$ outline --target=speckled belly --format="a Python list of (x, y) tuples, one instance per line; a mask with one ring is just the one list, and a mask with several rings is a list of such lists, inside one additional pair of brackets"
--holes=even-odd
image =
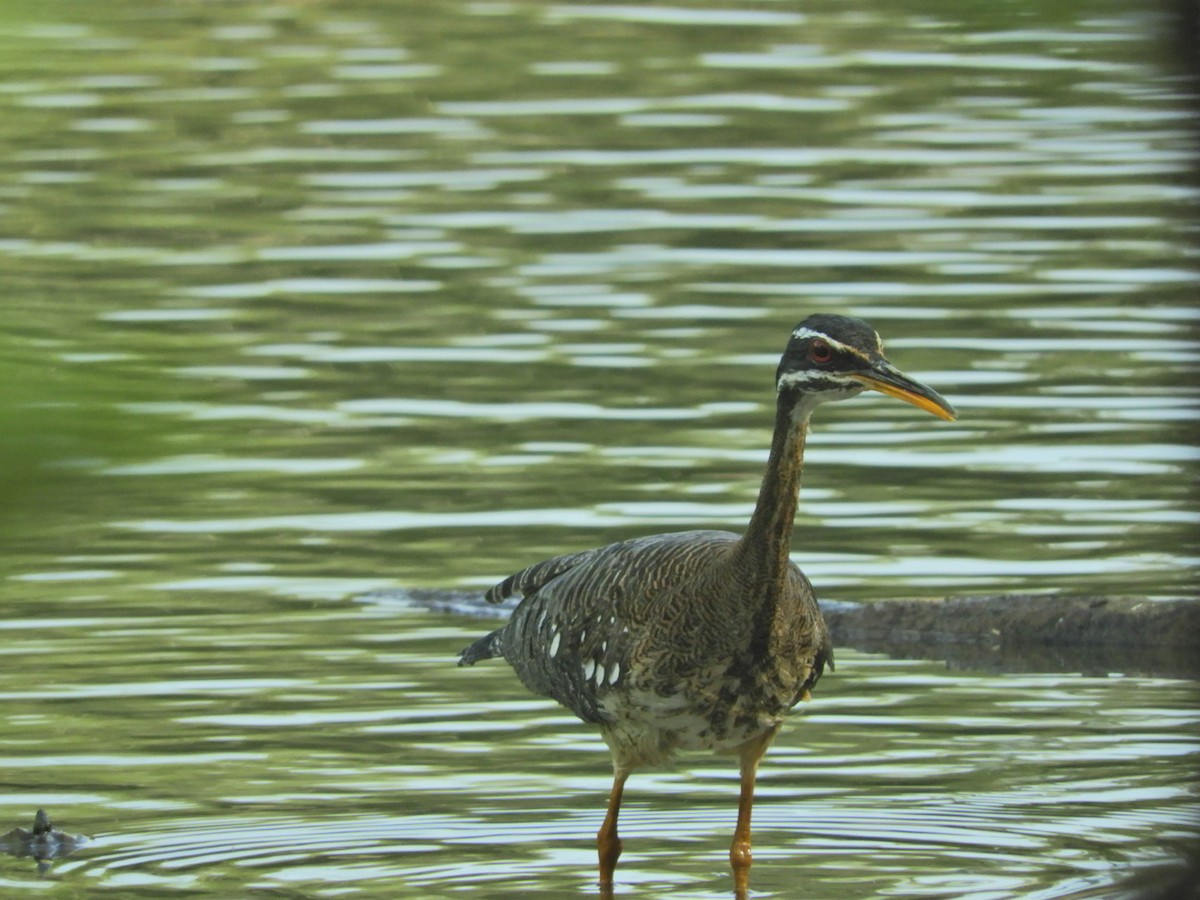
[(776, 671), (770, 674), (761, 673), (752, 680), (724, 676), (702, 681), (706, 689), (699, 693), (685, 689), (666, 693), (634, 687), (606, 698), (601, 707), (609, 723), (603, 726), (604, 735), (618, 760), (632, 766), (651, 765), (665, 761), (677, 750), (711, 750), (721, 753), (732, 753), (749, 741), (777, 728), (797, 696), (801, 679)]

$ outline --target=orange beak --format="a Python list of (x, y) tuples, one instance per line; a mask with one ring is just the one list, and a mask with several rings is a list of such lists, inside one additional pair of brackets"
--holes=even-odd
[(907, 402), (943, 419), (952, 421), (957, 418), (957, 413), (948, 401), (935, 391), (927, 386), (906, 375), (885, 360), (880, 360), (870, 372), (850, 376), (866, 387)]

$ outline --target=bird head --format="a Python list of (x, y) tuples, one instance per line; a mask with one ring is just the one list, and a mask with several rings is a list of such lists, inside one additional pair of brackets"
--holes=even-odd
[(954, 420), (957, 414), (951, 405), (934, 390), (901, 372), (883, 356), (882, 342), (875, 330), (861, 319), (837, 315), (811, 315), (795, 328), (779, 364), (775, 381), (780, 397), (791, 401), (794, 418), (806, 418), (819, 403), (849, 399), (869, 388), (905, 401), (946, 420)]

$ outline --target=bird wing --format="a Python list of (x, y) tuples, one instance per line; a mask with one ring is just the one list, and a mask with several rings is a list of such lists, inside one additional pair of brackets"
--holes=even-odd
[(499, 635), (503, 654), (525, 685), (536, 693), (554, 698), (587, 722), (604, 721), (602, 702), (606, 694), (623, 683), (633, 670), (632, 647), (634, 640), (647, 640), (647, 632), (657, 632), (659, 640), (668, 639), (661, 626), (665, 620), (680, 619), (689, 592), (678, 589), (694, 577), (695, 560), (702, 559), (717, 546), (729, 546), (738, 536), (724, 532), (688, 532), (638, 538), (541, 562), (519, 572), (497, 585), (486, 596), (494, 602), (520, 592), (524, 597)]
[(488, 603), (499, 603), (515, 595), (527, 597), (535, 593), (557, 577), (577, 566), (587, 563), (609, 548), (602, 547), (551, 558), (532, 565), (510, 576), (490, 589), (484, 597)]

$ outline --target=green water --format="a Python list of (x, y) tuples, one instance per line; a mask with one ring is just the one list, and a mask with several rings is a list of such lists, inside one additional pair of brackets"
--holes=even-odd
[[(857, 600), (1019, 591), (1195, 598), (1197, 341), (1193, 103), (1172, 58), (1166, 17), (1099, 0), (1034, 9), (967, 3), (593, 5), (513, 2), (79, 3), (5, 3), (0, 16), (0, 831), (30, 823), (36, 807), (94, 842), (39, 880), (31, 861), (0, 857), (0, 894), (64, 896), (577, 896), (588, 889), (609, 766), (602, 743), (555, 706), (529, 696), (502, 665), (456, 671), (453, 653), (489, 623), (358, 597), (378, 588), (481, 588), (542, 557), (654, 531), (742, 526), (754, 501), (772, 418), (771, 373), (791, 326), (812, 311), (846, 311), (873, 322), (896, 363), (948, 396), (962, 416), (947, 424), (876, 394), (820, 412), (810, 444), (795, 555), (824, 598)], [(1088, 897), (1175, 858), (1200, 835), (1194, 779), (1200, 732), (1192, 684), (1168, 680), (958, 672), (849, 651), (763, 765), (753, 887), (766, 897)], [(727, 762), (700, 756), (630, 781), (620, 886), (625, 896), (728, 897), (725, 857), (735, 809), (735, 773)]]

